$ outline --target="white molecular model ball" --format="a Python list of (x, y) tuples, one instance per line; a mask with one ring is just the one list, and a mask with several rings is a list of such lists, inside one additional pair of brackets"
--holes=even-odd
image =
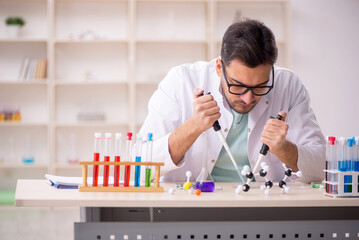
[(265, 195), (269, 195), (270, 191), (270, 189), (266, 189), (264, 192)]
[(170, 187), (169, 192), (171, 195), (174, 194), (175, 190), (174, 188), (171, 188)]
[(242, 185), (238, 185), (235, 191), (236, 194), (238, 194), (243, 190), (243, 186)]

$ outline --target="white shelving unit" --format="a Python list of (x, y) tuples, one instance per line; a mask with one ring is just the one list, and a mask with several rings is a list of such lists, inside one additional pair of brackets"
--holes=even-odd
[[(32, 177), (42, 177), (45, 172), (61, 175), (81, 175), (81, 168), (66, 161), (73, 151), (70, 142), (75, 142), (78, 160), (89, 160), (93, 157), (93, 132), (117, 132), (138, 131), (147, 114), (147, 102), (159, 83), (171, 67), (200, 60), (209, 60), (220, 55), (221, 38), (226, 29), (238, 16), (261, 19), (274, 31), (279, 47), (279, 66), (290, 67), (289, 46), (290, 42), (289, 31), (290, 12), (287, 0), (272, 1), (266, 0), (78, 0), (0, 0), (0, 38), (0, 104), (17, 104), (21, 107), (22, 121), (18, 123), (0, 122), (0, 175), (7, 175), (10, 180), (0, 185), (0, 189), (15, 185), (15, 179), (23, 174), (24, 169)], [(48, 59), (47, 79), (19, 82), (18, 78), (22, 60), (26, 57)], [(8, 39), (4, 23), (7, 16), (23, 16), (26, 22), (18, 39)], [(36, 162), (32, 165), (21, 164), (21, 155), (25, 150), (24, 139), (27, 134), (31, 135), (33, 142), (32, 151)], [(103, 113), (104, 121), (78, 121), (78, 113)], [(10, 148), (17, 150), (14, 159), (8, 159)]]

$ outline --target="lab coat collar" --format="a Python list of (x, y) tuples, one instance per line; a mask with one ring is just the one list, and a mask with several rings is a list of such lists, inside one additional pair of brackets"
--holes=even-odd
[[(218, 80), (218, 84), (217, 89), (219, 90), (214, 92), (216, 93), (214, 96), (217, 101), (217, 102), (221, 109), (221, 114), (225, 114), (227, 116), (219, 119), (220, 125), (225, 128), (230, 128), (232, 124), (233, 120), (233, 115), (231, 111), (231, 108), (228, 103), (224, 95), (221, 83), (221, 80), (216, 73), (216, 76)], [(226, 136), (228, 132), (224, 132), (225, 136)], [(223, 109), (222, 107), (223, 105)]]

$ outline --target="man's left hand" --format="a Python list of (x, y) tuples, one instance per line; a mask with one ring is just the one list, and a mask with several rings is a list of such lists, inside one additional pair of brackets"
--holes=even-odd
[(296, 172), (298, 169), (297, 165), (298, 157), (298, 151), (296, 145), (287, 140), (286, 138), (289, 127), (285, 121), (287, 114), (283, 109), (277, 114), (282, 116), (283, 118), (282, 120), (274, 119), (269, 119), (266, 124), (262, 133), (261, 141), (269, 146), (269, 151), (274, 154), (284, 163), (285, 163), (288, 168), (292, 168)]

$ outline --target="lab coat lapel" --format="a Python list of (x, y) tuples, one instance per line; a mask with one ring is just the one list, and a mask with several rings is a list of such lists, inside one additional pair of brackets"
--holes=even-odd
[[(217, 103), (220, 108), (220, 113), (225, 117), (222, 117), (218, 120), (220, 124), (223, 129), (222, 131), (225, 137), (227, 136), (228, 132), (228, 131), (223, 132), (224, 129), (230, 129), (231, 126), (233, 121), (233, 114), (231, 113), (231, 109), (227, 101), (224, 96), (222, 88), (219, 79), (219, 84), (216, 86), (217, 90), (215, 91), (214, 92), (213, 96)], [(217, 79), (219, 78), (216, 74)]]

